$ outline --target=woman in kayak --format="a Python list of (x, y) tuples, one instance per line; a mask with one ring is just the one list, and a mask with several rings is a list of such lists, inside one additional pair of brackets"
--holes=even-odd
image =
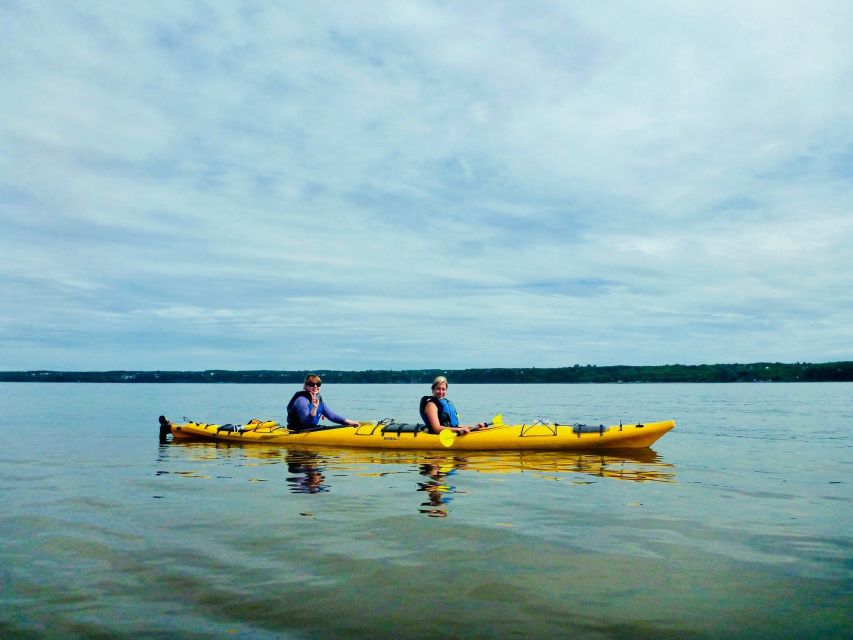
[(344, 418), (335, 413), (329, 406), (325, 404), (319, 392), (322, 383), (320, 377), (314, 374), (309, 374), (305, 379), (303, 390), (294, 394), (287, 406), (287, 428), (296, 431), (319, 427), (320, 420), (324, 417), (330, 421), (340, 425), (359, 426), (358, 422)]
[(473, 430), (485, 427), (485, 423), (478, 423), (474, 426), (460, 425), (455, 407), (446, 397), (448, 382), (444, 376), (437, 376), (432, 383), (432, 395), (422, 397), (420, 404), (420, 415), (425, 424), (430, 428), (433, 433), (438, 433), (446, 428), (458, 433), (468, 433)]

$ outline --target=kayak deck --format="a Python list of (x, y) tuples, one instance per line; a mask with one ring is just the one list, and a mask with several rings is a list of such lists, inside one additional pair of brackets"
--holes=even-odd
[(250, 420), (246, 425), (196, 423), (191, 421), (183, 423), (168, 423), (174, 439), (198, 439), (245, 443), (313, 445), (327, 446), (415, 450), (442, 450), (446, 449), (476, 451), (521, 450), (585, 450), (647, 448), (676, 426), (673, 420), (645, 423), (610, 425), (565, 425), (538, 421), (530, 424), (492, 426), (452, 438), (442, 438), (426, 430), (424, 426), (386, 421), (362, 423), (358, 426), (320, 428), (299, 432), (291, 431), (273, 421)]

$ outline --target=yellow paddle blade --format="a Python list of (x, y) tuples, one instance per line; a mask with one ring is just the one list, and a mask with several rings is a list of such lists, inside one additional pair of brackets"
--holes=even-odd
[(456, 439), (457, 433), (448, 428), (444, 428), (439, 433), (439, 437), (440, 441), (443, 446), (448, 447), (452, 446)]
[(502, 426), (504, 425), (502, 415), (498, 414), (493, 417), (493, 418), (490, 424), (493, 426)]

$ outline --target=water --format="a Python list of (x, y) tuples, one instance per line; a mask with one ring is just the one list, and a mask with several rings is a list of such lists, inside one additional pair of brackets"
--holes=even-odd
[[(157, 444), (157, 415), (239, 423), (253, 417), (279, 417), (292, 389), (269, 385), (0, 384), (0, 485), (4, 502), (0, 517), (0, 638), (752, 638), (851, 638), (851, 621), (851, 438), (853, 390), (849, 383), (701, 385), (451, 385), (450, 395), (468, 423), (502, 413), (507, 422), (554, 419), (592, 423), (676, 418), (679, 426), (649, 450), (629, 456), (574, 453), (451, 454), (287, 449), (279, 447), (206, 444)], [(335, 410), (353, 418), (415, 420), (418, 398), (429, 389), (407, 385), (326, 385), (323, 394)]]

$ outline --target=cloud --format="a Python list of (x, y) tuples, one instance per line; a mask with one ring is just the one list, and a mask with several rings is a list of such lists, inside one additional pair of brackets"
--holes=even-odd
[(853, 17), (849, 2), (669, 3), (589, 5), (488, 3), (216, 4), (5, 3), (0, 11), (2, 81), (0, 182), (1, 368), (349, 368), (448, 367), (851, 359), (851, 174), (853, 170), (853, 58), (845, 27)]

